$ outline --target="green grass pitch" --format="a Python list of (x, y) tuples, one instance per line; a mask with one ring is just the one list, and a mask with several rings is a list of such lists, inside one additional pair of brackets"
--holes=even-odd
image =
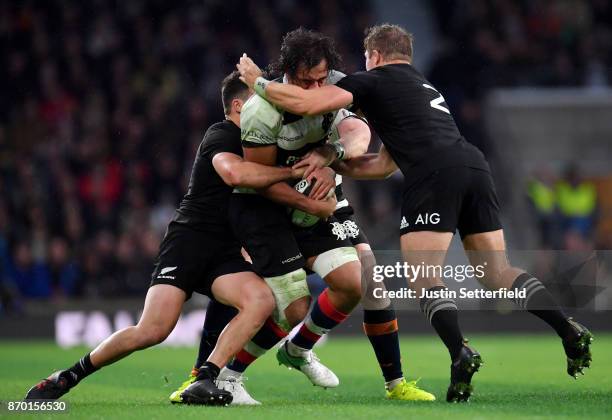
[[(259, 407), (228, 407), (172, 406), (167, 397), (186, 377), (196, 349), (155, 348), (134, 354), (126, 359), (93, 375), (63, 398), (70, 404), (69, 413), (46, 417), (66, 418), (129, 419), (207, 418), (211, 419), (330, 418), (433, 418), (548, 418), (561, 416), (567, 418), (608, 418), (612, 412), (612, 335), (596, 334), (593, 350), (594, 362), (587, 374), (576, 381), (565, 374), (565, 361), (560, 342), (550, 335), (484, 335), (471, 337), (471, 341), (482, 354), (486, 363), (475, 378), (476, 393), (469, 404), (449, 404), (444, 401), (448, 378), (448, 356), (439, 339), (433, 336), (408, 337), (405, 332), (402, 343), (404, 369), (408, 378), (422, 378), (419, 384), (436, 395), (439, 400), (434, 403), (410, 403), (384, 400), (383, 381), (366, 337), (343, 338), (333, 337), (316, 352), (339, 376), (341, 383), (337, 389), (325, 390), (313, 387), (300, 373), (278, 366), (272, 351), (252, 366), (248, 373), (247, 389), (264, 404)], [(54, 370), (71, 365), (84, 353), (84, 349), (61, 350), (49, 343), (0, 342), (0, 401), (19, 400), (31, 385)], [(8, 414), (4, 402), (0, 412), (0, 418), (34, 418), (42, 415)]]

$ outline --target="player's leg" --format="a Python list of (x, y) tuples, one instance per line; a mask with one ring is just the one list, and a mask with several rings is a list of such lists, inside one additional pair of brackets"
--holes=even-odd
[(203, 327), (198, 353), (194, 367), (199, 368), (208, 358), (216, 345), (219, 336), (228, 323), (236, 316), (238, 312), (236, 308), (223, 304), (212, 298), (209, 303), (206, 311), (206, 315)]
[(347, 246), (329, 250), (317, 256), (308, 257), (308, 264), (316, 273), (320, 275), (329, 286), (319, 296), (302, 326), (292, 339), (285, 342), (276, 355), (280, 363), (297, 369), (304, 373), (313, 384), (324, 387), (336, 387), (339, 383), (337, 376), (330, 370), (319, 362), (312, 350), (317, 341), (323, 336), (346, 319), (348, 315), (361, 299), (361, 268), (355, 247)]
[(466, 213), (463, 205), (465, 196), (470, 187), (469, 168), (459, 167), (450, 167), (437, 170), (418, 182), (413, 182), (405, 191), (402, 209), (402, 219), (400, 227), (402, 253), (405, 261), (411, 265), (434, 268), (424, 272), (416, 279), (409, 279), (410, 285), (420, 297), (420, 307), (448, 349), (451, 359), (451, 373), (450, 383), (447, 393), (447, 402), (467, 401), (472, 393), (472, 376), (479, 368), (482, 362), (481, 355), (468, 345), (459, 327), (457, 306), (455, 300), (446, 293), (446, 288), (441, 279), (442, 269), (448, 248), (462, 216)]
[(195, 380), (200, 366), (205, 362), (216, 345), (218, 337), (225, 327), (238, 312), (235, 308), (225, 305), (213, 299), (211, 299), (208, 305), (205, 318), (196, 361), (187, 379), (169, 397), (170, 402), (175, 403), (182, 403), (181, 393)]
[(547, 323), (557, 334), (561, 338), (567, 358), (567, 373), (576, 378), (578, 373), (583, 373), (583, 369), (590, 366), (591, 361), (590, 344), (593, 338), (589, 330), (565, 314), (549, 291), (536, 277), (519, 268), (511, 266), (507, 258), (503, 230), (499, 230), (466, 235), (463, 242), (471, 264), (483, 266), (485, 275), (480, 280), (485, 286), (491, 289), (505, 289), (524, 291), (526, 297), (515, 299), (515, 303), (522, 308)]
[(416, 386), (416, 381), (407, 382), (404, 378), (402, 368), (397, 319), (391, 300), (387, 298), (374, 298), (373, 288), (386, 288), (383, 282), (373, 282), (373, 268), (376, 263), (375, 257), (368, 242), (364, 241), (355, 245), (358, 252), (362, 268), (362, 287), (364, 291), (362, 299), (363, 313), (363, 329), (370, 342), (382, 372), (385, 382), (386, 398), (395, 400), (416, 401), (432, 401), (436, 399), (434, 395), (421, 389)]
[(499, 214), (499, 205), (492, 177), (488, 172), (474, 169), (466, 169), (469, 187), (465, 195), (458, 227), (468, 254), (476, 264), (487, 262), (488, 273), (483, 280), (488, 287), (515, 289), (521, 290), (526, 294), (525, 298), (518, 299), (516, 303), (524, 309), (546, 322), (561, 337), (567, 358), (567, 373), (574, 378), (586, 367), (590, 366), (591, 359), (590, 346), (592, 335), (585, 327), (569, 318), (564, 314), (551, 294), (538, 279), (519, 268), (513, 267), (508, 262), (503, 232)]
[(214, 280), (211, 287), (211, 293), (214, 298), (223, 304), (230, 305), (238, 309), (238, 313), (227, 325), (218, 338), (217, 343), (207, 360), (199, 369), (196, 381), (185, 389), (181, 395), (183, 401), (194, 404), (215, 405), (227, 404), (232, 401), (232, 393), (219, 389), (215, 384), (221, 368), (227, 364), (232, 356), (242, 348), (261, 327), (272, 312), (275, 306), (273, 294), (263, 280), (252, 272), (246, 271), (220, 275)]
[[(420, 299), (421, 309), (447, 348), (452, 360), (456, 359), (463, 346), (464, 339), (459, 326), (456, 302), (451, 298), (444, 296), (443, 292), (446, 287), (437, 272), (432, 272), (430, 276), (424, 275), (414, 279), (409, 279), (410, 287), (417, 292), (417, 296), (425, 296)], [(444, 264), (446, 253), (453, 235), (448, 232), (435, 232), (419, 231), (405, 234), (401, 236), (401, 247), (404, 260), (410, 265), (439, 267)]]
[(113, 363), (136, 351), (158, 344), (168, 336), (174, 327), (180, 315), (183, 304), (187, 296), (186, 292), (177, 287), (166, 284), (157, 284), (150, 287), (145, 300), (144, 311), (137, 325), (125, 328), (113, 334), (97, 346), (94, 350), (83, 357), (72, 367), (55, 373), (35, 386), (28, 393), (25, 399), (56, 399), (62, 396), (83, 379), (92, 373), (105, 366)]
[(222, 376), (235, 377), (242, 375), (251, 364), (285, 338), (293, 327), (299, 324), (306, 316), (308, 312), (310, 301), (310, 296), (303, 296), (290, 303), (284, 310), (287, 322), (280, 326), (273, 316), (269, 317), (261, 328), (253, 337), (236, 355), (224, 371)]
[(357, 251), (361, 265), (362, 298), (361, 302), (363, 307), (363, 329), (371, 345), (384, 377), (386, 398), (401, 400), (435, 400), (434, 396), (418, 388), (415, 381), (407, 382), (403, 377), (397, 320), (393, 306), (389, 298), (376, 298), (373, 291), (378, 288), (386, 289), (384, 282), (373, 282), (373, 270), (376, 263), (376, 259), (370, 245), (367, 237), (355, 220), (353, 208), (348, 206), (341, 208), (334, 213), (334, 217), (342, 224), (349, 239)]
[[(450, 383), (447, 393), (447, 401), (467, 401), (474, 390), (471, 384), (473, 374), (477, 371), (482, 363), (480, 354), (468, 345), (462, 334), (458, 320), (458, 312), (455, 300), (443, 293), (446, 289), (437, 272), (430, 276), (423, 276), (416, 279), (410, 284), (421, 298), (420, 303), (421, 309), (447, 348), (451, 359), (451, 374)], [(411, 265), (417, 265), (422, 264), (426, 267), (441, 267), (444, 263), (446, 252), (452, 238), (452, 233), (446, 232), (426, 232), (422, 231), (404, 234), (401, 238), (401, 246), (403, 255), (406, 262)]]
[[(309, 293), (306, 282), (306, 273), (301, 269), (286, 275), (265, 278), (266, 283), (273, 288), (277, 306), (284, 308), (284, 317), (283, 326), (279, 325), (277, 316), (270, 316), (264, 324), (245, 346), (240, 350), (219, 374), (217, 384), (219, 388), (231, 392), (233, 396), (232, 405), (260, 405), (258, 401), (251, 397), (244, 385), (242, 378), (246, 369), (267, 351), (277, 344), (287, 335), (289, 330), (302, 321), (308, 312), (310, 300)], [(229, 307), (213, 300), (214, 306), (208, 308), (203, 335), (216, 330), (222, 331), (228, 323), (226, 319)], [(188, 379), (179, 390), (175, 391), (171, 396), (171, 401), (175, 403), (183, 402), (180, 394), (194, 381), (199, 369), (194, 369), (193, 378)], [(212, 342), (206, 342), (206, 346), (211, 346)], [(234, 312), (234, 308), (229, 308)], [(286, 301), (295, 299), (291, 302)]]
[[(260, 273), (273, 291), (277, 305), (274, 313), (273, 320), (280, 330), (288, 331), (295, 325), (303, 320), (309, 309), (310, 295), (306, 281), (306, 274), (303, 268), (305, 264), (303, 253), (298, 245), (291, 223), (287, 217), (286, 209), (258, 195), (242, 194), (234, 194), (230, 205), (230, 218), (234, 229), (252, 260), (256, 272)], [(251, 346), (253, 353), (243, 348), (248, 355), (242, 353), (242, 363), (231, 363), (229, 367), (233, 370), (246, 369), (245, 362), (255, 360), (255, 354), (272, 347), (281, 334), (278, 329), (274, 331), (263, 332), (264, 336), (258, 337), (259, 347)], [(315, 357), (312, 361), (320, 364)], [(318, 385), (327, 386), (324, 382)], [(268, 323), (268, 327), (274, 324)]]
[(254, 399), (248, 392), (244, 384), (243, 377), (246, 370), (260, 357), (286, 337), (290, 329), (302, 321), (307, 314), (309, 308), (310, 296), (304, 296), (289, 304), (285, 310), (285, 315), (287, 319), (287, 324), (279, 325), (273, 316), (269, 317), (264, 324), (248, 343), (237, 353), (233, 359), (220, 373), (218, 377), (218, 387), (232, 393), (233, 397), (232, 405), (260, 405), (260, 402)]
[(391, 300), (387, 297), (383, 298), (375, 298), (373, 292), (374, 287), (384, 287), (384, 283), (374, 283), (373, 278), (373, 268), (376, 263), (375, 257), (368, 243), (359, 243), (354, 245), (358, 253), (362, 269), (362, 281), (363, 295), (362, 299), (363, 313), (363, 329), (371, 345), (385, 380), (385, 387), (388, 392), (393, 389), (404, 380), (402, 370), (397, 319)]

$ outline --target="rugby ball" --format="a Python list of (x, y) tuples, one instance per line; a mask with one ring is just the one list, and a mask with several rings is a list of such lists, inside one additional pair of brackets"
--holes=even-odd
[[(319, 221), (318, 217), (300, 210), (296, 209), (290, 208), (289, 213), (292, 223), (297, 226), (302, 227), (310, 227), (314, 225)], [(299, 192), (307, 196), (310, 194), (313, 185), (309, 181), (304, 179), (295, 184), (294, 189)], [(313, 180), (317, 180), (314, 177)]]

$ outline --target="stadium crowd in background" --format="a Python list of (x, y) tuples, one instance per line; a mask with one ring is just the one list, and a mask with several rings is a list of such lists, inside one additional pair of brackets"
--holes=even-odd
[(195, 151), (208, 125), (223, 118), (218, 85), (243, 51), (255, 52), (263, 63), (276, 58), (281, 37), (288, 30), (301, 26), (319, 28), (333, 35), (346, 62), (355, 71), (361, 63), (360, 41), (363, 28), (372, 22), (367, 1), (346, 1), (335, 5), (328, 2), (290, 1), (273, 8), (263, 8), (265, 2), (250, 2), (248, 13), (235, 13), (244, 3), (235, 1), (192, 2), (189, 6), (166, 1), (95, 1), (85, 5), (76, 1), (24, 2), (16, 3), (1, 1), (0, 6), (0, 47), (2, 51), (0, 112), (0, 286), (6, 295), (42, 298), (69, 296), (110, 296), (139, 294), (145, 291), (159, 243), (169, 219), (185, 191)]
[(494, 87), (536, 86), (555, 87), (587, 86), (595, 88), (609, 85), (612, 81), (612, 2), (608, 0), (508, 0), (491, 1), (483, 0), (433, 0), (432, 3), (441, 40), (441, 48), (429, 71), (428, 79), (442, 92), (456, 119), (464, 136), (477, 145), (487, 154), (492, 152), (486, 139), (482, 117), (482, 102), (487, 92)]
[[(376, 21), (369, 0), (333, 1), (286, 0), (267, 8), (269, 1), (247, 2), (229, 1), (192, 2), (187, 5), (163, 1), (79, 1), (15, 2), (0, 0), (0, 91), (0, 297), (60, 298), (66, 296), (108, 297), (143, 293), (164, 228), (185, 190), (194, 153), (208, 125), (223, 118), (218, 89), (219, 82), (245, 50), (259, 63), (268, 63), (276, 57), (282, 34), (301, 25), (319, 30), (335, 38), (347, 72), (363, 69), (362, 30)], [(444, 47), (430, 69), (430, 80), (443, 92), (466, 137), (489, 153), (481, 112), (483, 95), (494, 86), (544, 85), (548, 86), (603, 85), (612, 80), (612, 36), (608, 22), (612, 21), (612, 2), (604, 0), (555, 2), (559, 6), (549, 7), (546, 1), (499, 1), (493, 10), (488, 1), (433, 1)], [(359, 183), (360, 198), (352, 198), (366, 228), (377, 211), (368, 200), (371, 184)], [(383, 191), (390, 196), (400, 192), (390, 184)]]

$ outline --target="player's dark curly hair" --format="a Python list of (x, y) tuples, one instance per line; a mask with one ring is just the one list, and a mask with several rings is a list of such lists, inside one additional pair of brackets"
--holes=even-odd
[(308, 69), (316, 66), (325, 58), (329, 70), (337, 70), (341, 64), (341, 57), (336, 50), (333, 39), (318, 32), (301, 27), (287, 33), (282, 40), (280, 55), (278, 60), (269, 66), (269, 72), (276, 75), (286, 73), (291, 77), (295, 77), (300, 66), (303, 66)]

